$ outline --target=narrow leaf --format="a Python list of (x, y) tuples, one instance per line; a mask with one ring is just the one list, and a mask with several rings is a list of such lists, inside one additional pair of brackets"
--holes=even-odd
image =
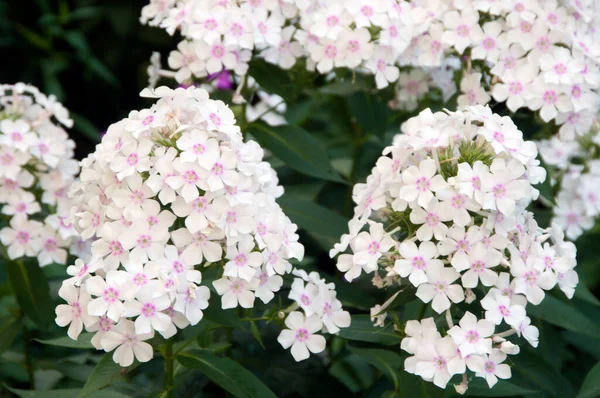
[(207, 351), (198, 350), (178, 356), (178, 360), (183, 366), (199, 370), (214, 382), (230, 393), (241, 398), (274, 398), (277, 396), (253, 374), (236, 362), (226, 357), (218, 357)]
[(0, 317), (0, 354), (9, 349), (12, 343), (18, 334), (21, 328), (21, 323), (18, 319), (13, 316), (6, 316)]
[(554, 325), (576, 332), (588, 335), (594, 337), (600, 337), (600, 324), (590, 319), (576, 308), (573, 304), (565, 302), (547, 293), (545, 298), (539, 306), (528, 305), (527, 309), (528, 313), (545, 321)]
[[(61, 389), (50, 391), (41, 391), (21, 390), (8, 387), (6, 388), (17, 396), (23, 398), (77, 398), (80, 392), (80, 389)], [(90, 398), (129, 398), (129, 396), (113, 390), (103, 390), (101, 391), (97, 391), (87, 396)]]
[(381, 349), (368, 349), (349, 347), (349, 350), (355, 354), (361, 357), (381, 371), (384, 375), (390, 379), (394, 385), (397, 391), (400, 385), (397, 373), (402, 368), (404, 360), (400, 355), (392, 351)]
[(303, 200), (290, 197), (285, 195), (277, 200), (284, 212), (291, 220), (308, 233), (314, 236), (322, 245), (324, 249), (329, 250), (335, 243), (339, 241), (341, 235), (347, 232), (347, 220), (340, 215), (330, 210), (311, 201)]
[[(469, 381), (467, 393), (468, 396), (491, 397), (508, 397), (528, 395), (538, 393), (539, 391), (523, 388), (505, 380), (500, 380), (490, 389), (488, 385), (484, 379), (476, 377)], [(460, 397), (461, 395), (457, 393), (453, 385), (449, 384), (446, 389), (447, 396), (453, 396)]]
[(137, 362), (128, 368), (122, 368), (112, 360), (113, 353), (110, 352), (105, 354), (96, 366), (78, 396), (80, 398), (93, 396), (91, 394), (105, 387), (122, 375), (125, 369), (129, 370), (137, 366)]
[(358, 315), (352, 317), (352, 324), (347, 328), (340, 329), (339, 336), (341, 337), (350, 340), (370, 342), (385, 345), (398, 345), (401, 339), (399, 335), (395, 332), (390, 324), (384, 327), (374, 327), (373, 324), (368, 315)]
[(48, 282), (44, 273), (35, 261), (29, 259), (25, 260), (10, 261), (6, 264), (9, 283), (22, 311), (41, 328), (45, 328), (53, 322), (54, 314), (54, 310), (49, 293)]
[(600, 396), (600, 361), (589, 371), (584, 380), (577, 396), (579, 398), (592, 398)]
[(265, 347), (263, 343), (261, 335), (259, 330), (258, 327), (254, 321), (250, 321), (251, 328), (251, 332), (253, 336), (261, 346), (264, 350)]
[(292, 81), (289, 74), (278, 66), (269, 63), (261, 59), (255, 58), (250, 63), (248, 71), (248, 74), (253, 77), (258, 84), (267, 91), (278, 95), (283, 98), (290, 99), (295, 97), (298, 87)]
[(262, 146), (270, 151), (278, 158), (285, 162), (288, 166), (301, 173), (321, 179), (344, 183), (344, 180), (334, 171), (327, 154), (317, 139), (308, 132), (299, 127), (288, 125), (272, 127), (262, 123), (253, 123), (248, 126), (248, 131)]
[(91, 343), (91, 339), (94, 335), (90, 333), (84, 333), (78, 336), (78, 340), (72, 340), (70, 337), (66, 336), (54, 339), (45, 340), (39, 339), (34, 339), (42, 344), (62, 347), (84, 349), (91, 349), (95, 347)]

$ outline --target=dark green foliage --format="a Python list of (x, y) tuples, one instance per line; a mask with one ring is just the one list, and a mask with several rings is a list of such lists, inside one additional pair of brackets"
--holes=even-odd
[[(352, 326), (329, 339), (326, 351), (298, 364), (276, 341), (282, 322), (278, 315), (259, 303), (254, 311), (220, 310), (218, 295), (214, 294), (201, 322), (176, 334), (172, 348), (175, 359), (175, 396), (184, 397), (254, 396), (305, 397), (457, 397), (452, 385), (461, 381), (453, 379), (445, 391), (403, 370), (406, 354), (399, 349), (405, 320), (429, 316), (433, 310), (414, 298), (415, 289), (407, 286), (391, 300), (395, 291), (375, 288), (367, 277), (349, 284), (341, 278), (327, 252), (347, 229), (347, 222), (353, 214), (352, 187), (364, 181), (402, 122), (415, 114), (390, 110), (387, 105), (393, 94), (390, 89), (375, 92), (372, 79), (338, 70), (335, 82), (327, 82), (298, 65), (288, 72), (260, 60), (252, 60), (249, 72), (262, 87), (286, 99), (289, 126), (273, 128), (261, 123), (246, 124), (241, 106), (231, 106), (246, 134), (271, 152), (269, 158), (286, 192), (278, 202), (297, 227), (307, 253), (300, 267), (308, 271), (317, 270), (336, 284), (338, 297), (353, 316)], [(152, 51), (159, 51), (165, 59), (178, 41), (161, 30), (139, 25), (138, 16), (147, 0), (40, 0), (0, 2), (0, 50), (4, 56), (0, 82), (26, 81), (60, 97), (76, 121), (72, 136), (77, 143), (79, 159), (91, 151), (108, 125), (124, 117), (130, 110), (143, 108), (150, 104), (137, 96), (146, 83), (146, 68)], [(56, 293), (65, 274), (64, 268), (48, 267), (42, 271), (28, 263), (0, 264), (0, 381), (0, 397), (165, 397), (163, 381), (165, 342), (158, 334), (151, 342), (158, 349), (153, 361), (122, 370), (112, 362), (111, 355), (91, 349), (90, 334), (82, 334), (76, 343), (65, 336), (66, 331), (53, 324)], [(514, 378), (500, 382), (491, 391), (482, 379), (471, 379), (467, 396), (594, 397), (600, 395), (600, 304), (596, 297), (600, 282), (599, 229), (580, 237), (578, 259), (581, 284), (572, 301), (565, 300), (561, 292), (551, 292), (541, 305), (527, 307), (533, 323), (540, 328), (540, 345), (535, 351), (522, 342), (522, 354), (510, 359)], [(456, 176), (458, 162), (491, 164), (492, 157), (475, 141), (437, 154), (444, 177)], [(520, 110), (512, 118), (529, 139), (547, 137), (556, 126), (540, 124), (531, 114)], [(387, 230), (399, 227), (398, 238), (412, 235), (416, 230), (405, 211), (388, 214)], [(370, 307), (391, 299), (387, 327), (374, 327), (369, 314)], [(38, 391), (30, 391), (23, 352), (24, 339), (29, 341)], [(533, 209), (542, 226), (549, 220), (549, 210), (537, 203)], [(439, 109), (453, 106), (434, 99), (420, 103), (419, 108)], [(203, 284), (210, 285), (217, 275), (213, 268), (203, 269)], [(553, 187), (546, 183), (537, 187), (548, 201), (553, 195)], [(229, 101), (232, 92), (216, 92), (213, 97)], [(496, 113), (509, 114), (502, 104), (493, 105)], [(30, 331), (30, 340), (21, 334), (23, 324)], [(283, 298), (290, 286), (283, 286)]]

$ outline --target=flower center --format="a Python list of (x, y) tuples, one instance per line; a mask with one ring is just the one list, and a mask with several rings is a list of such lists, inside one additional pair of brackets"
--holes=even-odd
[(242, 253), (237, 254), (234, 259), (235, 264), (239, 267), (244, 266), (247, 264), (247, 260), (248, 260), (246, 255)]
[(325, 52), (324, 50), (325, 55), (329, 58), (335, 58), (337, 54), (337, 49), (335, 45), (330, 44), (325, 47)]
[(516, 81), (513, 81), (509, 83), (509, 91), (513, 94), (518, 94), (522, 92), (523, 90), (523, 86), (520, 82)]
[(428, 179), (424, 177), (419, 177), (416, 182), (417, 190), (421, 192), (429, 191), (430, 183)]
[(465, 335), (466, 340), (471, 344), (475, 344), (480, 340), (480, 336), (478, 332), (475, 330), (469, 330)]
[(440, 370), (445, 368), (447, 364), (447, 362), (445, 358), (441, 356), (436, 356), (438, 357), (435, 357), (433, 362), (435, 367)]
[(479, 273), (484, 271), (486, 267), (484, 262), (480, 260), (475, 260), (471, 265), (471, 270), (474, 272)]
[(490, 373), (492, 374), (494, 373), (496, 368), (496, 364), (493, 361), (489, 360), (490, 361), (486, 361), (484, 365), (484, 370), (486, 373)]
[(506, 189), (504, 185), (502, 184), (496, 184), (492, 189), (492, 190), (493, 193), (496, 199), (504, 197), (506, 193)]
[(556, 74), (561, 75), (565, 74), (567, 71), (567, 67), (563, 63), (559, 63), (554, 66), (554, 70)]
[(470, 29), (467, 25), (463, 24), (462, 24), (457, 27), (456, 31), (459, 36), (464, 37), (468, 36)]
[(380, 248), (380, 243), (376, 241), (374, 241), (370, 243), (368, 247), (368, 253), (371, 255), (373, 255), (379, 252)]
[(145, 249), (150, 247), (152, 239), (151, 236), (144, 234), (145, 235), (140, 235), (137, 241), (138, 246)]
[(427, 264), (424, 258), (420, 256), (415, 256), (417, 257), (413, 257), (412, 262), (412, 267), (416, 269), (421, 270), (425, 268)]
[(308, 340), (309, 334), (308, 330), (304, 328), (301, 328), (296, 331), (296, 340), (299, 342), (305, 342)]
[(135, 285), (142, 286), (146, 284), (148, 279), (146, 275), (143, 273), (137, 273), (132, 279)]
[(119, 300), (119, 293), (115, 288), (109, 287), (104, 292), (104, 297), (107, 302), (111, 303), (115, 302)]
[(44, 246), (45, 251), (50, 252), (54, 252), (56, 251), (58, 246), (56, 241), (52, 239), (49, 239), (45, 241)]
[(16, 235), (16, 241), (20, 244), (24, 245), (27, 244), (30, 238), (30, 236), (27, 232), (23, 231), (19, 231)]
[(488, 37), (483, 40), (483, 47), (487, 50), (491, 50), (495, 48), (496, 47), (496, 43), (494, 39), (490, 37)]

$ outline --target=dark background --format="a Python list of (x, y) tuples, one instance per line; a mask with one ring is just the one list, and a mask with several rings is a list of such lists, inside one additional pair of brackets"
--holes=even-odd
[(177, 38), (169, 36), (164, 30), (141, 25), (139, 19), (142, 7), (149, 3), (144, 0), (0, 0), (0, 80), (3, 84), (25, 82), (36, 86), (47, 94), (55, 94), (71, 113), (76, 125), (70, 134), (77, 144), (76, 157), (82, 158), (92, 151), (102, 132), (111, 124), (126, 116), (129, 111), (146, 107), (138, 95), (147, 84), (147, 68), (152, 51), (162, 52), (164, 66), (170, 50), (176, 48)]

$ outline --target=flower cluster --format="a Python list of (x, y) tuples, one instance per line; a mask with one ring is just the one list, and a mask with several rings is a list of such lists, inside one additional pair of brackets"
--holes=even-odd
[(600, 187), (600, 122), (595, 118), (590, 118), (584, 123), (588, 130), (569, 130), (570, 123), (566, 123), (562, 125), (557, 135), (539, 143), (540, 153), (543, 160), (548, 167), (552, 177), (551, 184), (558, 191), (555, 198), (546, 198), (550, 200), (555, 199), (556, 204), (545, 203), (552, 207), (553, 215), (552, 222), (562, 228), (567, 238), (574, 241), (585, 231), (593, 227), (596, 219), (600, 216), (600, 197), (598, 191)]
[[(433, 319), (407, 322), (401, 348), (413, 355), (405, 361), (405, 369), (444, 388), (452, 376), (470, 370), (493, 386), (498, 378), (510, 378), (510, 369), (502, 363), (508, 354), (516, 354), (519, 348), (504, 338), (514, 334), (524, 337), (533, 347), (538, 345), (538, 332), (526, 312), (526, 304), (539, 305), (546, 293), (556, 285), (572, 298), (577, 281), (574, 244), (563, 241), (561, 228), (541, 229), (525, 207), (540, 194), (532, 185), (545, 180), (545, 172), (536, 160), (537, 148), (533, 142), (524, 141), (521, 133), (509, 117), (493, 114), (488, 107), (474, 106), (458, 112), (438, 112), (424, 111), (404, 123), (392, 146), (387, 148), (365, 183), (354, 186), (355, 216), (349, 223), (350, 233), (343, 236), (330, 254), (334, 256), (349, 249), (338, 257), (337, 267), (350, 282), (364, 273), (374, 273), (373, 284), (393, 292), (411, 288), (423, 303), (431, 303), (432, 314), (445, 315), (448, 328), (443, 337)], [(372, 309), (373, 320), (379, 325), (384, 325), (387, 303)], [(485, 315), (479, 320), (474, 314)], [(495, 333), (503, 325), (503, 331)]]
[(66, 264), (68, 249), (78, 254), (77, 233), (68, 221), (70, 202), (67, 196), (68, 189), (79, 169), (77, 163), (73, 158), (75, 144), (69, 137), (63, 127), (71, 127), (73, 123), (67, 111), (53, 96), (47, 97), (36, 88), (22, 83), (11, 85), (0, 85), (0, 227), (0, 237), (3, 254), (12, 260), (24, 257), (37, 257), (38, 264), (43, 267), (52, 263)]
[(600, 49), (594, 27), (599, 11), (596, 2), (541, 0), (518, 1), (460, 0), (376, 0), (329, 1), (305, 0), (260, 1), (152, 0), (142, 11), (141, 22), (167, 29), (171, 35), (179, 29), (184, 39), (170, 55), (168, 61), (171, 71), (156, 70), (156, 75), (174, 76), (180, 83), (229, 69), (239, 76), (246, 74), (252, 53), (287, 70), (301, 60), (307, 69), (326, 74), (337, 68), (349, 68), (374, 77), (376, 85), (380, 89), (395, 83), (397, 90), (395, 106), (411, 110), (417, 109), (418, 100), (437, 87), (447, 101), (457, 90), (453, 75), (458, 71), (460, 84), (459, 106), (485, 104), (493, 98), (514, 112), (523, 107), (538, 111), (545, 122), (558, 116), (584, 118), (598, 103)]
[[(197, 324), (208, 306), (212, 287), (220, 297), (222, 309), (254, 307), (256, 298), (267, 304), (282, 287), (284, 275), (292, 271), (291, 258), (302, 259), (305, 250), (298, 241), (297, 228), (282, 211), (275, 199), (283, 193), (274, 170), (263, 160), (263, 150), (253, 141), (244, 142), (231, 110), (221, 101), (210, 100), (205, 90), (194, 88), (173, 90), (160, 86), (156, 91), (145, 90), (142, 95), (159, 99), (151, 108), (131, 112), (127, 118), (110, 126), (95, 152), (82, 161), (81, 181), (73, 185), (71, 195), (76, 203), (73, 212), (74, 222), (84, 239), (93, 239), (91, 261), (78, 260), (66, 270), (72, 276), (64, 282), (58, 294), (69, 303), (58, 305), (56, 322), (62, 326), (70, 325), (67, 335), (76, 340), (85, 325), (86, 331), (95, 332), (92, 342), (96, 348), (114, 352), (113, 359), (122, 366), (129, 366), (135, 357), (141, 362), (151, 360), (153, 348), (146, 342), (158, 331), (165, 339), (173, 336), (179, 328)], [(341, 307), (332, 287), (313, 275), (305, 286), (300, 276), (293, 284), (290, 298), (298, 300), (306, 315), (293, 313), (285, 323), (296, 332), (295, 344), (286, 331), (281, 339), (285, 347), (291, 346), (297, 360), (307, 357), (306, 347), (314, 353), (324, 349), (324, 338), (312, 334), (322, 330), (333, 334), (350, 320), (340, 319)], [(203, 279), (211, 269), (216, 276), (212, 281)]]

